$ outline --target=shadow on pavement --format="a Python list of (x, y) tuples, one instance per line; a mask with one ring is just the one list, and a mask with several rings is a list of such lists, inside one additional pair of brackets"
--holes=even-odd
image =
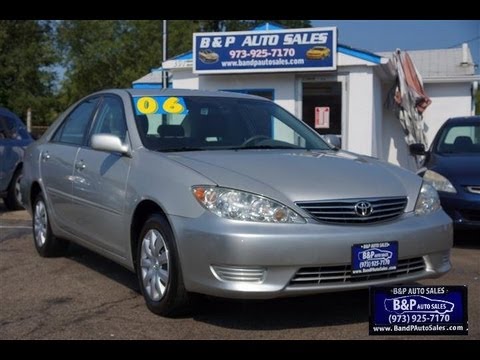
[(476, 231), (470, 230), (472, 231), (455, 231), (454, 234), (454, 247), (458, 248), (473, 249), (479, 249), (480, 247), (480, 231)]
[[(291, 328), (299, 328), (338, 325), (350, 323), (368, 322), (368, 290), (363, 290), (320, 295), (266, 300), (234, 300), (200, 296), (195, 296), (196, 301), (192, 313), (188, 316), (195, 320), (217, 326), (235, 329), (269, 330)], [(72, 243), (66, 257), (99, 273), (140, 294), (136, 276), (125, 268), (89, 250)]]
[(105, 276), (134, 291), (140, 295), (140, 290), (138, 286), (136, 275), (120, 265), (108, 259), (74, 243), (70, 243), (68, 251), (65, 257), (89, 268), (100, 274)]
[(222, 327), (245, 330), (279, 330), (289, 328), (300, 328), (317, 327), (368, 322), (368, 290), (354, 291), (288, 298), (265, 300), (232, 300), (212, 298), (203, 299), (196, 306), (196, 311), (193, 316), (194, 320)]

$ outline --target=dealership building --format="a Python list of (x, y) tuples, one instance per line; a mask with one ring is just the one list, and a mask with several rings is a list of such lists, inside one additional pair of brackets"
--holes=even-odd
[[(396, 75), (390, 53), (374, 53), (336, 43), (336, 28), (284, 29), (268, 23), (247, 32), (209, 33), (195, 34), (193, 51), (175, 57), (163, 62), (162, 67), (133, 82), (133, 88), (152, 87), (162, 87), (162, 71), (169, 71), (169, 86), (180, 89), (220, 90), (259, 95), (271, 99), (295, 115), (322, 135), (333, 134), (341, 137), (341, 147), (346, 150), (380, 158), (415, 171), (416, 163), (408, 151), (400, 121), (386, 105), (389, 92), (396, 83)], [(424, 82), (425, 93), (433, 101), (423, 114), (427, 141), (430, 143), (440, 126), (450, 117), (471, 115), (475, 113), (474, 96), (480, 76), (475, 75), (475, 68), (468, 45), (459, 48), (412, 51), (408, 52)]]

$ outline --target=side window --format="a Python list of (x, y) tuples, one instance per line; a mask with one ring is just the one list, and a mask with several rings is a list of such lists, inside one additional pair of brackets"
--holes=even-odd
[(125, 118), (123, 108), (123, 104), (122, 100), (116, 97), (105, 97), (99, 112), (97, 116), (94, 128), (92, 134), (112, 134), (119, 137), (123, 142), (125, 139), (127, 130)]
[(19, 135), (15, 127), (15, 120), (7, 116), (0, 116), (0, 139), (15, 139), (19, 138)]
[(63, 143), (79, 145), (83, 144), (83, 142), (89, 121), (98, 102), (98, 98), (93, 98), (85, 101), (75, 108), (68, 116), (57, 132), (54, 136), (53, 141), (58, 141)]

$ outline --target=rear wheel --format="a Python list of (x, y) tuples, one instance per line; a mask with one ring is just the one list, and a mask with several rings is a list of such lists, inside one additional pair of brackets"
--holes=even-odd
[(24, 208), (22, 202), (21, 194), (20, 189), (20, 181), (22, 177), (22, 173), (21, 169), (17, 169), (13, 176), (8, 189), (7, 195), (4, 199), (5, 206), (10, 210), (19, 210)]
[(164, 217), (158, 214), (153, 214), (146, 222), (143, 227), (138, 239), (136, 263), (137, 265), (137, 275), (141, 291), (144, 297), (149, 310), (156, 314), (169, 317), (175, 317), (186, 313), (189, 309), (189, 296), (184, 286), (176, 247), (172, 231), (168, 223)]
[(46, 204), (43, 196), (40, 192), (37, 196), (34, 202), (33, 209), (33, 234), (35, 247), (40, 256), (45, 257), (54, 257), (63, 255), (66, 251), (68, 246), (68, 242), (53, 235), (50, 224)]

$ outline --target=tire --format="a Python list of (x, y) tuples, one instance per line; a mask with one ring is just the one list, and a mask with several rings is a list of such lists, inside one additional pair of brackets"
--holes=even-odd
[(7, 191), (7, 195), (4, 199), (4, 203), (8, 210), (18, 210), (25, 209), (21, 201), (20, 185), (20, 181), (22, 177), (22, 169), (17, 169), (14, 174), (11, 181)]
[(173, 233), (166, 219), (161, 214), (153, 214), (145, 223), (139, 235), (137, 245), (136, 264), (137, 276), (142, 294), (149, 310), (158, 315), (169, 317), (176, 317), (188, 313), (190, 309), (190, 297), (185, 289), (179, 261), (178, 253), (174, 239)]
[(55, 257), (64, 255), (66, 253), (68, 246), (68, 242), (53, 235), (50, 224), (46, 203), (42, 194), (40, 192), (37, 196), (33, 204), (33, 213), (32, 220), (33, 236), (35, 247), (40, 256), (45, 257)]

